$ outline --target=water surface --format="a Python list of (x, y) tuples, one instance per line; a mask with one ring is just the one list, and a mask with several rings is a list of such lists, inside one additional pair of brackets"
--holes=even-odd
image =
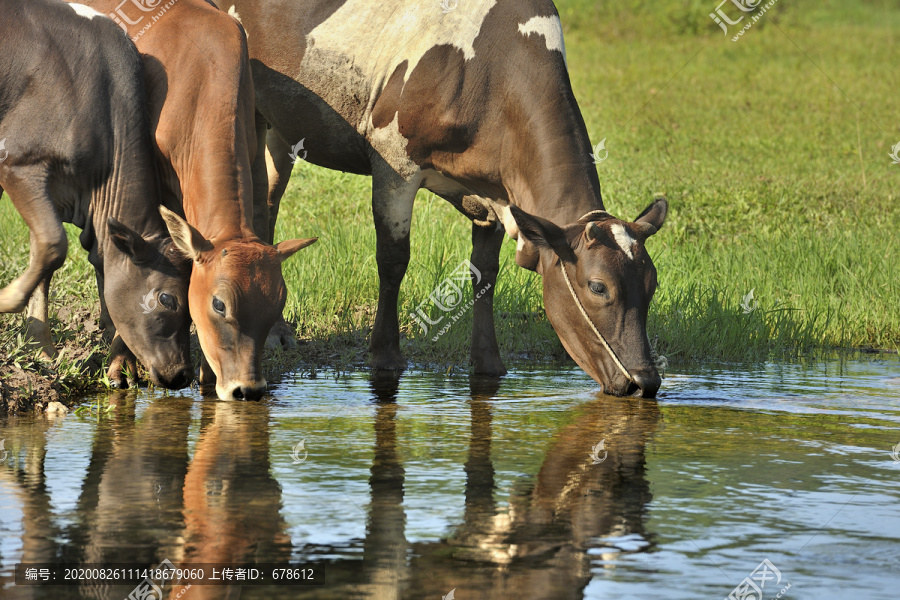
[(761, 595), (772, 599), (789, 584), (783, 598), (895, 598), (900, 584), (900, 463), (890, 456), (900, 442), (900, 363), (896, 357), (861, 358), (803, 365), (717, 366), (680, 370), (667, 376), (657, 401), (604, 397), (579, 369), (518, 370), (501, 381), (411, 371), (398, 380), (373, 380), (363, 372), (340, 378), (285, 378), (261, 402), (229, 402), (141, 391), (110, 395), (114, 409), (87, 417), (14, 416), (0, 422), (7, 455), (0, 472), (0, 595), (11, 598), (125, 598), (134, 586), (13, 586), (14, 564), (45, 562), (158, 564), (164, 558), (176, 563), (292, 564), (314, 569), (319, 587), (191, 587), (181, 598), (441, 598), (453, 590), (457, 599), (725, 598), (766, 559), (772, 566)]

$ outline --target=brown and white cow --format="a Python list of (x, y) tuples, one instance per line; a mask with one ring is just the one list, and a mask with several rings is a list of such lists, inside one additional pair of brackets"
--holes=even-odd
[(204, 0), (83, 0), (93, 8), (112, 17), (130, 35), (144, 58), (151, 118), (167, 211), (163, 214), (176, 245), (193, 261), (188, 301), (203, 353), (200, 374), (200, 384), (214, 383), (219, 398), (258, 398), (266, 388), (260, 359), (267, 334), (280, 319), (287, 295), (280, 263), (316, 239), (285, 241), (273, 246), (254, 234), (251, 165), (257, 153), (253, 84), (247, 56), (246, 38), (240, 24)]
[(110, 19), (85, 6), (53, 0), (0, 0), (0, 138), (6, 147), (0, 155), (0, 191), (5, 190), (31, 230), (31, 257), (26, 271), (0, 291), (0, 312), (20, 312), (29, 304), (30, 331), (49, 356), (56, 353), (49, 333), (47, 297), (51, 276), (64, 262), (68, 244), (62, 221), (73, 223), (82, 229), (81, 241), (96, 269), (103, 321), (110, 319), (115, 328), (108, 376), (113, 387), (127, 386), (124, 367), (134, 368), (134, 354), (148, 369), (154, 384), (179, 389), (194, 379), (189, 354), (189, 318), (187, 303), (188, 264), (173, 246), (158, 212), (159, 194), (152, 152), (141, 61), (135, 47)]
[(218, 6), (240, 19), (247, 33), (259, 112), (271, 128), (267, 141), (272, 167), (268, 200), (273, 220), (291, 170), (290, 146), (303, 139), (308, 161), (322, 166), (373, 176), (373, 200), (380, 284), (378, 308), (370, 348), (375, 369), (402, 369), (397, 311), (398, 291), (409, 261), (409, 233), (415, 192), (423, 187), (445, 198), (474, 221), (472, 263), (483, 274), (479, 286), (491, 285), (475, 304), (471, 356), (476, 373), (503, 374), (491, 310), (503, 233), (518, 239), (517, 264), (542, 273), (546, 312), (569, 354), (609, 393), (654, 395), (661, 384), (646, 333), (646, 314), (656, 286), (656, 272), (643, 243), (665, 222), (666, 201), (656, 201), (634, 222), (619, 220), (605, 212), (587, 132), (570, 84), (559, 16), (551, 0), (467, 0), (453, 3), (434, 0), (268, 0), (216, 0)]

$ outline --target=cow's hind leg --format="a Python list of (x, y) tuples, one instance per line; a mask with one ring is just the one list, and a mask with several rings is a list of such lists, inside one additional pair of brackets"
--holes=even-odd
[(493, 301), (499, 267), (499, 255), (505, 233), (503, 228), (496, 224), (485, 227), (472, 223), (472, 248), (471, 262), (478, 272), (472, 274), (474, 304), (473, 309), (473, 324), (470, 353), (471, 360), (476, 374), (499, 376), (506, 374), (506, 369), (500, 356), (496, 335), (493, 311)]
[[(254, 209), (260, 204), (265, 205), (259, 210), (264, 210), (268, 216), (268, 222), (264, 232), (257, 231), (257, 235), (270, 244), (274, 244), (275, 227), (281, 199), (285, 191), (290, 178), (294, 162), (290, 157), (291, 147), (283, 141), (274, 130), (269, 130), (266, 134), (265, 123), (260, 133), (258, 122), (258, 134), (262, 143), (257, 161), (262, 160), (262, 165), (254, 168)], [(285, 320), (281, 318), (271, 329), (266, 341), (266, 348), (294, 348), (297, 344), (292, 330)], [(260, 183), (256, 184), (258, 176)]]
[[(23, 312), (35, 289), (45, 278), (49, 278), (64, 262), (67, 249), (67, 238), (61, 222), (50, 199), (46, 195), (44, 185), (34, 185), (31, 180), (21, 177), (14, 184), (6, 183), (6, 190), (16, 208), (22, 216), (29, 228), (31, 237), (31, 251), (29, 265), (23, 273), (0, 291), (0, 313)], [(37, 180), (43, 182), (44, 177), (40, 176)]]
[(52, 359), (56, 354), (56, 349), (53, 343), (49, 322), (49, 286), (52, 275), (48, 275), (36, 287), (29, 301), (26, 312), (26, 332), (31, 341), (32, 345), (41, 349), (43, 359)]
[(413, 206), (420, 179), (404, 180), (386, 165), (384, 169), (375, 169), (373, 173), (373, 212), (376, 231), (376, 256), (379, 278), (379, 294), (376, 316), (369, 347), (371, 366), (377, 370), (401, 371), (407, 366), (399, 346), (399, 325), (398, 310), (399, 290), (410, 259), (410, 229)]

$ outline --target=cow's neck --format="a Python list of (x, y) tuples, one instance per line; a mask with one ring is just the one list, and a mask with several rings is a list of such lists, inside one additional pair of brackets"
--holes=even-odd
[(586, 213), (604, 208), (597, 171), (590, 153), (591, 146), (587, 131), (576, 102), (569, 91), (564, 95), (548, 95), (533, 101), (523, 98), (522, 103), (532, 104), (524, 109), (524, 114), (541, 115), (510, 128), (504, 139), (501, 151), (501, 178), (510, 200), (525, 211), (562, 226), (576, 221)]
[(104, 184), (91, 191), (89, 223), (85, 222), (80, 240), (83, 246), (89, 253), (89, 261), (99, 268), (104, 264), (104, 256), (117, 256), (121, 254), (114, 246), (109, 233), (107, 219), (111, 217), (144, 236), (165, 234), (165, 226), (159, 211), (160, 196), (157, 175), (154, 169), (153, 157), (150, 142), (149, 125), (142, 115), (129, 115), (114, 119), (119, 130), (115, 134), (116, 146), (113, 150), (112, 172)]
[(204, 135), (196, 136), (188, 142), (183, 141), (174, 146), (177, 150), (170, 154), (170, 160), (180, 182), (180, 189), (185, 217), (206, 239), (219, 241), (256, 238), (252, 228), (252, 194), (251, 171), (247, 149), (241, 148), (242, 142), (235, 140), (236, 132), (233, 128), (224, 128), (218, 125), (200, 123), (194, 127), (194, 131), (203, 131)]

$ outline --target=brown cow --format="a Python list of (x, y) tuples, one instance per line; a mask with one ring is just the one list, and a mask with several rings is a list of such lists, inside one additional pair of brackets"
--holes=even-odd
[(176, 245), (193, 261), (188, 301), (203, 353), (200, 374), (200, 384), (214, 383), (219, 398), (259, 398), (267, 386), (261, 370), (261, 355), (267, 334), (280, 318), (287, 294), (280, 263), (316, 239), (284, 241), (274, 247), (254, 234), (251, 166), (257, 151), (253, 87), (244, 33), (239, 23), (204, 0), (134, 0), (84, 0), (91, 7), (114, 18), (131, 37), (144, 57), (151, 116), (167, 211), (162, 212)]
[(270, 174), (270, 233), (291, 168), (290, 146), (304, 139), (307, 161), (330, 168), (371, 175), (380, 285), (378, 306), (370, 347), (375, 369), (398, 370), (406, 365), (399, 347), (398, 294), (410, 258), (409, 235), (416, 190), (425, 188), (444, 198), (473, 220), (471, 262), (477, 270), (471, 353), (476, 373), (505, 374), (497, 345), (492, 310), (503, 232), (518, 240), (517, 264), (543, 274), (545, 311), (568, 352), (608, 393), (654, 395), (661, 384), (646, 333), (646, 313), (656, 286), (656, 271), (643, 244), (665, 221), (667, 202), (657, 201), (633, 224), (605, 213), (589, 138), (569, 81), (559, 17), (551, 0), (473, 0), (455, 3), (397, 0), (268, 0), (216, 0), (219, 7), (239, 17), (247, 32), (259, 111), (270, 128), (267, 143), (275, 173)]

